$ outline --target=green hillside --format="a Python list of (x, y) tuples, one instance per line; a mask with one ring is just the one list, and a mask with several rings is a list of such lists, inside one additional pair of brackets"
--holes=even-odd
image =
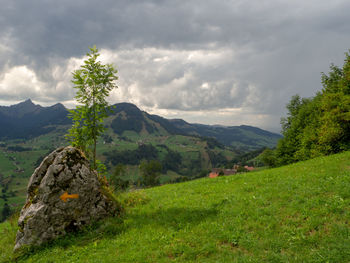
[[(184, 181), (206, 175), (209, 169), (216, 167), (232, 167), (233, 163), (242, 153), (265, 146), (274, 146), (280, 136), (257, 128), (245, 126), (235, 127), (219, 127), (207, 125), (189, 124), (182, 120), (169, 120), (156, 115), (151, 115), (141, 110), (131, 103), (120, 103), (113, 106), (113, 110), (104, 123), (106, 130), (98, 141), (97, 150), (98, 157), (107, 167), (107, 177), (109, 177), (120, 163), (126, 165), (126, 174), (123, 179), (129, 180), (131, 184), (140, 185), (140, 176), (139, 165), (143, 159), (149, 160), (154, 159), (160, 162), (162, 166), (162, 174), (160, 178), (160, 183), (164, 183)], [(69, 144), (64, 137), (71, 125), (70, 121), (67, 117), (67, 110), (61, 103), (50, 107), (44, 107), (34, 104), (30, 99), (21, 103), (10, 106), (0, 106), (0, 127), (4, 127), (0, 133), (0, 221), (4, 218), (1, 214), (6, 203), (11, 210), (16, 210), (24, 204), (26, 186), (30, 176), (46, 155), (58, 147)]]
[[(206, 178), (183, 183), (167, 185), (128, 193), (119, 197), (127, 207), (123, 217), (110, 219), (97, 226), (79, 234), (72, 235), (20, 258), (19, 262), (243, 262), (350, 262), (350, 152), (315, 159), (279, 168), (213, 179)], [(7, 222), (0, 225), (0, 247), (1, 263), (11, 258), (15, 228)]]
[[(172, 134), (165, 131), (149, 134), (146, 130), (139, 134), (133, 131), (125, 131), (121, 134), (114, 133), (112, 129), (108, 129), (104, 135), (98, 142), (98, 157), (107, 167), (107, 178), (113, 173), (115, 166), (119, 163), (125, 164), (127, 172), (123, 179), (131, 181), (131, 184), (137, 184), (140, 177), (140, 172), (138, 167), (142, 159), (156, 159), (162, 163), (163, 169), (160, 179), (160, 183), (167, 183), (182, 180), (190, 179), (199, 174), (203, 170), (207, 170), (213, 167), (217, 167), (224, 160), (225, 162), (230, 160), (236, 156), (236, 152), (231, 149), (220, 144), (217, 141), (206, 138)], [(0, 143), (0, 213), (7, 202), (12, 210), (20, 208), (24, 203), (26, 195), (26, 188), (29, 178), (45, 156), (56, 148), (69, 144), (64, 138), (68, 125), (59, 125), (52, 131), (46, 134), (30, 139), (19, 139), (5, 140)], [(115, 119), (115, 115), (106, 120), (107, 125)], [(177, 164), (175, 157), (180, 156)], [(146, 150), (150, 148), (152, 152)]]

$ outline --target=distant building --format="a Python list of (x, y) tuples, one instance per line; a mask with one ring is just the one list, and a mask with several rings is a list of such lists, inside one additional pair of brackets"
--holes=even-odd
[(237, 170), (235, 169), (225, 169), (217, 168), (213, 168), (211, 172), (209, 174), (209, 178), (214, 178), (219, 176), (220, 174), (220, 173), (224, 175), (232, 175), (237, 173)]
[(220, 175), (216, 172), (212, 172), (209, 174), (209, 178), (215, 178), (219, 176)]
[(243, 167), (248, 171), (252, 171), (256, 168), (249, 166), (248, 167), (247, 165)]
[(226, 175), (232, 175), (237, 173), (237, 170), (235, 169), (225, 169), (223, 171), (225, 176)]
[(215, 178), (221, 175), (233, 175), (237, 173), (238, 172), (249, 172), (254, 170), (255, 168), (251, 166), (245, 165), (244, 167), (239, 165), (234, 165), (233, 169), (232, 169), (212, 168), (212, 169), (208, 176), (210, 178)]

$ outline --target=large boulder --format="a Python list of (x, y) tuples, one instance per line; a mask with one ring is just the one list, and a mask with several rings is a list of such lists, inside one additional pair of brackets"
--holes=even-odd
[(117, 206), (103, 182), (94, 171), (90, 169), (89, 161), (85, 157), (83, 153), (76, 148), (70, 146), (65, 148), (60, 148), (48, 155), (34, 172), (30, 179), (28, 186), (26, 202), (21, 211), (18, 222), (19, 228), (16, 238), (15, 251), (25, 245), (29, 246), (38, 245), (64, 235), (69, 232), (79, 229), (83, 226), (106, 217), (113, 215), (117, 212)]

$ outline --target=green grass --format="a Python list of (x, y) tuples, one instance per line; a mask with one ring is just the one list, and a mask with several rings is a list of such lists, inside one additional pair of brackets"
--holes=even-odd
[(3, 175), (7, 176), (11, 175), (16, 168), (16, 167), (9, 158), (9, 156), (5, 155), (5, 153), (0, 150), (0, 163), (1, 171), (0, 171)]
[[(47, 152), (47, 150), (37, 149), (33, 149), (32, 151), (16, 152), (10, 152), (3, 148), (0, 148), (0, 173), (4, 175), (10, 179), (7, 194), (8, 203), (12, 209), (16, 209), (16, 207), (20, 207), (23, 205), (26, 195), (26, 188), (28, 183), (28, 179), (32, 174), (36, 168), (34, 164), (40, 156), (44, 156)], [(4, 201), (3, 199), (0, 199), (0, 211), (3, 209)], [(8, 192), (14, 192), (15, 196), (12, 197)], [(0, 189), (1, 191), (4, 185), (0, 185)]]
[(12, 217), (7, 221), (3, 223), (0, 224), (0, 231), (1, 235), (0, 240), (0, 262), (13, 262), (14, 255), (13, 254), (13, 250), (14, 242), (16, 235), (17, 227), (16, 220), (14, 220), (18, 217)]
[[(52, 244), (32, 252), (21, 258), (18, 262), (350, 262), (350, 152), (316, 159), (279, 168), (212, 179), (207, 178), (178, 184), (167, 185), (129, 193), (120, 196), (126, 206), (126, 211), (122, 218), (109, 219), (94, 229), (62, 239)], [(0, 230), (4, 232), (0, 237), (0, 251), (2, 262), (6, 262), (5, 258), (11, 257), (14, 230), (9, 223), (0, 225)]]

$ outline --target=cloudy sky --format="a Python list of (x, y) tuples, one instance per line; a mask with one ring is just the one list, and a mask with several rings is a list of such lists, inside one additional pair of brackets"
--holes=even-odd
[(110, 103), (132, 102), (143, 110), (169, 118), (181, 118), (191, 122), (211, 124), (234, 125), (247, 124), (277, 132), (280, 128), (279, 120), (285, 113), (285, 106), (293, 94), (299, 94), (303, 97), (313, 96), (321, 88), (320, 73), (329, 71), (330, 63), (343, 66), (344, 54), (350, 47), (350, 0), (205, 0), (102, 0), (98, 1), (84, 0), (0, 0), (0, 105), (9, 105), (30, 98), (37, 104), (50, 105), (60, 102), (69, 107), (74, 106), (74, 90), (71, 85), (72, 71), (80, 67), (89, 46), (98, 45), (103, 62), (114, 63), (119, 72), (118, 89), (111, 94)]

